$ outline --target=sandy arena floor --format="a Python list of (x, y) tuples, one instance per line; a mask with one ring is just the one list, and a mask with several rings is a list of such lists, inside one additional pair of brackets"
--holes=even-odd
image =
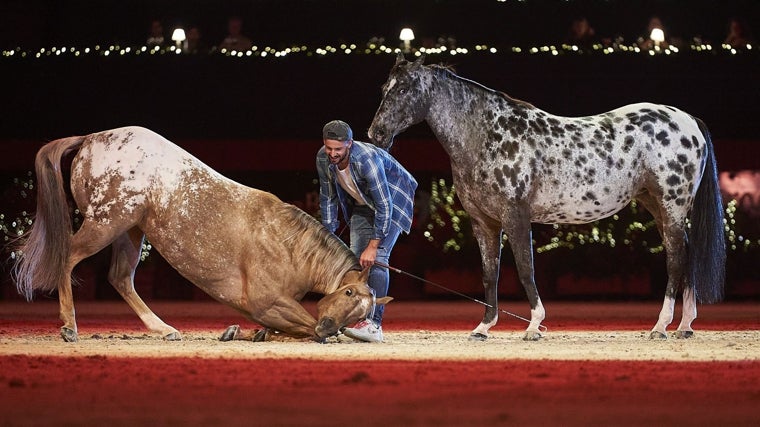
[[(32, 303), (0, 302), (0, 388), (3, 392), (0, 425), (134, 425), (144, 423), (159, 425), (346, 425), (350, 424), (461, 425), (480, 423), (543, 425), (635, 425), (677, 423), (681, 425), (747, 425), (759, 420), (760, 397), (760, 304), (750, 303), (700, 306), (700, 316), (693, 324), (697, 334), (691, 339), (648, 340), (648, 333), (658, 314), (660, 303), (546, 303), (548, 331), (540, 342), (521, 341), (525, 322), (503, 315), (487, 342), (469, 342), (468, 334), (482, 316), (482, 307), (470, 302), (395, 302), (386, 309), (384, 344), (359, 343), (345, 337), (332, 338), (325, 344), (298, 341), (258, 343), (218, 341), (218, 337), (229, 323), (254, 328), (233, 311), (216, 303), (148, 303), (158, 315), (184, 333), (182, 342), (166, 342), (148, 333), (123, 302), (77, 303), (80, 342), (63, 344), (58, 335), (57, 302), (43, 301)], [(501, 308), (526, 316), (527, 304), (509, 302)]]

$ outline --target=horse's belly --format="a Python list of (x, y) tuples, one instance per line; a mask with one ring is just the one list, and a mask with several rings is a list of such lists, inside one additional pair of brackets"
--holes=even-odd
[(544, 196), (536, 198), (531, 205), (531, 222), (550, 224), (579, 224), (586, 223), (607, 217), (623, 209), (631, 200), (626, 197), (597, 196), (593, 191), (587, 191), (579, 194), (561, 198)]

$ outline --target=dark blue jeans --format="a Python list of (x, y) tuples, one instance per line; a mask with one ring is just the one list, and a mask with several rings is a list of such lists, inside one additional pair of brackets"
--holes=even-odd
[[(356, 256), (360, 258), (362, 252), (365, 250), (374, 232), (374, 213), (371, 208), (364, 206), (356, 206), (353, 210), (350, 223), (350, 247)], [(389, 271), (385, 268), (373, 266), (370, 271), (368, 282), (369, 286), (374, 290), (375, 294), (378, 298), (387, 296), (389, 287)], [(387, 236), (381, 241), (378, 247), (376, 261), (388, 265), (391, 252), (400, 234), (401, 230), (397, 227), (392, 225)], [(377, 305), (371, 318), (376, 324), (381, 324), (384, 311), (384, 305)]]

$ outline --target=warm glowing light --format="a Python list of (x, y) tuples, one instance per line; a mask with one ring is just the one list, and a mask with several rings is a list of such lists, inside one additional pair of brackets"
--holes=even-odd
[(653, 28), (650, 34), (650, 39), (653, 41), (657, 44), (662, 43), (665, 41), (665, 37), (664, 32), (662, 29), (658, 28)]
[(399, 39), (403, 41), (408, 42), (415, 39), (415, 37), (412, 29), (407, 27), (402, 29), (399, 36)]
[(186, 40), (186, 35), (184, 29), (180, 28), (176, 28), (173, 32), (172, 35), (172, 39), (176, 44), (178, 48), (180, 44)]

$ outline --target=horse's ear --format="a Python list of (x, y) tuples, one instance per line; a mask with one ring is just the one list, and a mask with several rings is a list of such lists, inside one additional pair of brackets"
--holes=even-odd
[(395, 65), (397, 65), (405, 61), (405, 58), (403, 53), (402, 52), (398, 52), (396, 60)]
[(418, 66), (420, 66), (424, 64), (425, 56), (427, 56), (423, 53), (421, 53), (419, 57), (414, 63), (415, 67)]
[(362, 282), (367, 282), (369, 277), (371, 266), (369, 267), (365, 267), (361, 272), (359, 277), (359, 281)]
[(394, 299), (393, 297), (385, 296), (387, 297), (376, 298), (376, 302), (375, 300), (376, 305), (384, 305), (388, 303)]

